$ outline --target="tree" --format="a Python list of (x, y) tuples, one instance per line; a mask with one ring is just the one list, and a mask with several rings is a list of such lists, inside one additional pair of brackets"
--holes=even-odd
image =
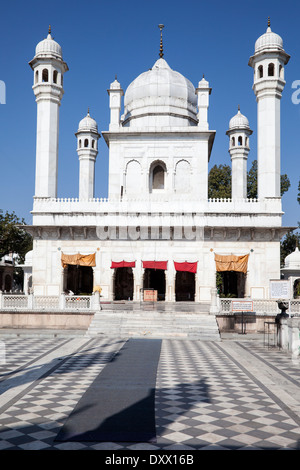
[(231, 167), (227, 165), (218, 165), (220, 166), (215, 165), (210, 171), (208, 177), (208, 198), (231, 198)]
[(12, 252), (19, 254), (19, 262), (23, 263), (25, 259), (25, 255), (28, 251), (32, 249), (32, 237), (23, 229), (18, 226), (26, 225), (24, 219), (20, 219), (16, 216), (15, 212), (10, 213), (6, 211), (4, 215), (2, 210), (0, 210), (0, 259), (5, 255)]
[(281, 267), (285, 266), (284, 265), (285, 258), (291, 253), (295, 251), (296, 247), (300, 245), (300, 233), (298, 233), (288, 232), (285, 236), (280, 245), (280, 255)]
[[(210, 171), (208, 177), (208, 198), (231, 198), (231, 167), (228, 165), (222, 165), (217, 166), (216, 164)], [(257, 186), (257, 160), (254, 160), (248, 172), (247, 177), (247, 198), (257, 198), (258, 193)], [(287, 192), (290, 186), (290, 181), (287, 175), (284, 173), (281, 177), (281, 196), (286, 192)], [(299, 184), (299, 192), (300, 190), (300, 182)], [(299, 201), (300, 199), (300, 193), (299, 195)]]

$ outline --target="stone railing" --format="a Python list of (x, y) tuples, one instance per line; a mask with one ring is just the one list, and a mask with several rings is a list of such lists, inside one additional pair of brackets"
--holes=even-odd
[[(276, 315), (281, 312), (278, 306), (277, 300), (267, 299), (235, 299), (223, 298), (219, 300), (219, 313), (223, 315), (226, 314), (232, 314), (232, 301), (248, 301), (248, 300), (253, 302), (253, 311), (257, 314), (264, 315)], [(300, 316), (300, 300), (294, 299), (288, 300), (283, 302), (288, 303), (287, 313), (293, 316)]]
[(32, 310), (41, 312), (44, 311), (52, 311), (71, 310), (75, 311), (79, 310), (86, 311), (92, 311), (100, 309), (100, 300), (99, 293), (96, 292), (89, 296), (66, 295), (62, 294), (59, 296), (35, 296), (32, 294), (27, 295), (19, 294), (4, 294), (0, 291), (0, 311), (25, 311)]

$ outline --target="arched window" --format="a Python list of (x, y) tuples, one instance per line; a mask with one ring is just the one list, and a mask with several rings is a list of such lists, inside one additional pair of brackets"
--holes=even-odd
[(238, 139), (238, 145), (241, 146), (242, 146), (242, 136), (239, 136)]
[(35, 83), (38, 83), (39, 75), (38, 69), (37, 71), (36, 69), (35, 76)]
[(232, 146), (235, 146), (235, 137), (232, 137), (231, 142)]
[(152, 177), (152, 189), (164, 189), (164, 170), (162, 166), (161, 165), (157, 165), (153, 168)]
[(92, 143), (92, 147), (94, 150), (95, 146), (95, 141), (93, 138)]
[(246, 137), (245, 142), (246, 147), (248, 147), (249, 143), (249, 139), (250, 138)]
[(57, 82), (58, 72), (55, 70), (54, 69), (53, 76), (53, 83), (57, 84)]
[(85, 139), (84, 142), (84, 146), (85, 148), (88, 147), (88, 139)]
[(274, 64), (272, 63), (271, 62), (268, 66), (268, 76), (274, 76)]
[(258, 68), (258, 78), (263, 78), (263, 67), (261, 64)]
[(44, 82), (48, 82), (48, 69), (43, 69), (42, 74), (42, 81)]
[(79, 140), (79, 148), (81, 148), (82, 143), (80, 138)]
[(280, 78), (284, 79), (284, 69), (282, 65), (279, 65), (279, 74)]

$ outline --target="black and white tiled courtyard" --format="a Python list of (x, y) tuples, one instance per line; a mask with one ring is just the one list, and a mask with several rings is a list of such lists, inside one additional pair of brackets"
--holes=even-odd
[(300, 448), (300, 401), (299, 390), (300, 376), (299, 359), (276, 348), (265, 347), (263, 341), (237, 337), (216, 342), (179, 339), (163, 339), (157, 373), (156, 394), (156, 417), (157, 443), (85, 442), (59, 442), (54, 439), (77, 403), (96, 377), (124, 344), (127, 339), (77, 336), (61, 337), (37, 335), (27, 336), (9, 336), (1, 335), (0, 341), (2, 364), (0, 368), (0, 450), (82, 450), (87, 449), (128, 450), (242, 450), (246, 449), (266, 450), (285, 449), (296, 450)]

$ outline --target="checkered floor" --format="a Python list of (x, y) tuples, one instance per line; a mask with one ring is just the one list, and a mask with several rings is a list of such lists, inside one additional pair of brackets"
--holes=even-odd
[[(300, 373), (299, 360), (293, 360), (290, 355), (276, 349), (269, 349), (257, 341), (226, 341), (215, 343), (173, 339), (163, 339), (157, 377), (156, 409), (157, 442), (153, 444), (59, 442), (54, 439), (70, 413), (95, 378), (123, 345), (125, 340), (110, 338), (47, 338), (37, 337), (1, 338), (2, 343), (5, 347), (5, 363), (0, 368), (0, 390), (2, 397), (0, 404), (0, 450), (83, 449), (102, 449), (109, 450), (128, 449), (143, 450), (252, 449), (300, 449), (300, 402), (295, 399), (295, 390), (299, 391)], [(56, 360), (50, 363), (46, 373), (39, 374), (38, 361), (56, 352)], [(61, 355), (67, 345), (73, 352)], [(285, 401), (284, 396), (292, 396)], [(21, 380), (22, 388), (17, 387)]]

